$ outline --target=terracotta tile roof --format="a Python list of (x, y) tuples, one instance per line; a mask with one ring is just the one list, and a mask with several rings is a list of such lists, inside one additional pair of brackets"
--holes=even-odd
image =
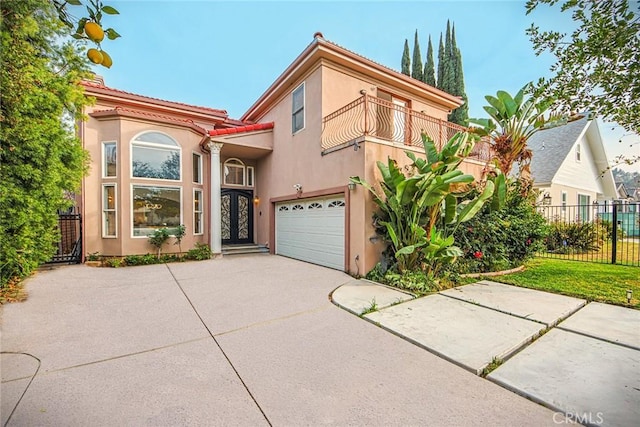
[(172, 105), (178, 108), (186, 108), (203, 112), (204, 113), (226, 116), (228, 114), (226, 110), (212, 108), (199, 106), (178, 102), (165, 100), (146, 96), (109, 87), (94, 81), (83, 80), (81, 83), (84, 87), (99, 89), (111, 92), (128, 97), (132, 97), (148, 101), (168, 105)]
[(106, 117), (114, 115), (154, 119), (163, 122), (173, 122), (190, 127), (198, 131), (204, 135), (208, 132), (200, 126), (198, 126), (193, 120), (187, 119), (182, 119), (166, 115), (130, 109), (124, 107), (118, 106), (113, 109), (103, 110), (96, 110), (89, 114), (95, 118)]
[(233, 128), (219, 129), (211, 130), (207, 133), (211, 136), (216, 136), (232, 134), (248, 132), (273, 129), (274, 127), (274, 122), (267, 122), (269, 123), (264, 123), (250, 124), (238, 127)]

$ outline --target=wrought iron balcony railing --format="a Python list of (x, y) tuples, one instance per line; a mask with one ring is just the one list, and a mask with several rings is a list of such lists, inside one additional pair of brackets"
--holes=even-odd
[[(439, 148), (458, 132), (466, 129), (462, 126), (438, 119), (428, 115), (382, 99), (366, 94), (323, 118), (322, 145), (324, 151), (353, 141), (363, 137), (368, 137), (409, 146), (424, 147), (421, 135), (423, 132), (434, 141)], [(491, 146), (488, 140), (482, 140), (477, 143), (469, 157), (488, 162), (491, 156)]]

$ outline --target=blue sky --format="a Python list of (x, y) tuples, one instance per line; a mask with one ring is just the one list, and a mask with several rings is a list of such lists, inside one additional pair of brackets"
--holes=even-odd
[[(471, 117), (484, 117), (484, 96), (503, 89), (513, 94), (526, 83), (547, 75), (554, 58), (547, 55), (536, 57), (525, 31), (533, 22), (545, 29), (570, 30), (573, 25), (569, 15), (544, 5), (530, 15), (525, 15), (524, 1), (359, 1), (341, 2), (319, 1), (220, 1), (104, 0), (119, 10), (120, 15), (103, 17), (103, 25), (113, 27), (123, 36), (115, 41), (103, 41), (103, 48), (113, 57), (113, 68), (96, 67), (95, 71), (105, 77), (105, 85), (144, 95), (227, 110), (231, 117), (238, 119), (311, 41), (315, 31), (321, 31), (325, 38), (393, 69), (399, 70), (404, 40), (408, 39), (412, 50), (414, 33), (417, 28), (424, 62), (430, 34), (436, 51), (440, 33), (445, 31), (448, 18), (455, 24), (457, 42), (462, 54)], [(619, 153), (640, 154), (640, 137), (633, 135), (622, 137), (625, 133), (622, 128), (602, 125), (609, 160)], [(635, 165), (632, 170), (640, 170), (640, 165)]]

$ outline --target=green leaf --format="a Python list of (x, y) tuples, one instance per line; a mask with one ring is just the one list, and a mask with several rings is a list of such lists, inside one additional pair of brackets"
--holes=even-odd
[(457, 222), (460, 223), (467, 221), (471, 219), (478, 213), (485, 203), (493, 194), (495, 187), (494, 183), (491, 181), (487, 181), (485, 188), (480, 196), (470, 202), (459, 212)]
[(457, 202), (457, 198), (451, 194), (445, 197), (445, 213), (444, 220), (445, 224), (450, 224), (454, 221), (456, 216)]
[(115, 15), (120, 13), (114, 8), (110, 6), (106, 5), (102, 7), (102, 11), (107, 14), (111, 15)]
[(397, 251), (396, 252), (395, 256), (398, 257), (401, 255), (408, 255), (414, 253), (416, 246), (414, 245), (408, 245), (410, 246), (406, 246)]
[(121, 35), (111, 28), (108, 28), (105, 32), (109, 40), (113, 40), (119, 37), (121, 37)]
[(66, 0), (67, 3), (76, 6), (81, 6), (82, 4), (83, 3), (79, 0)]

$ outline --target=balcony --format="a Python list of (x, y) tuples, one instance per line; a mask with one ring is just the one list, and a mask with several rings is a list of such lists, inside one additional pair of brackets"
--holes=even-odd
[[(440, 148), (455, 134), (466, 129), (462, 126), (435, 118), (428, 115), (366, 94), (323, 118), (322, 143), (322, 148), (324, 152), (365, 139), (370, 140), (378, 140), (403, 146), (424, 147), (421, 134), (425, 133)], [(491, 157), (491, 146), (488, 139), (484, 139), (476, 143), (469, 158), (483, 162), (489, 161)]]

